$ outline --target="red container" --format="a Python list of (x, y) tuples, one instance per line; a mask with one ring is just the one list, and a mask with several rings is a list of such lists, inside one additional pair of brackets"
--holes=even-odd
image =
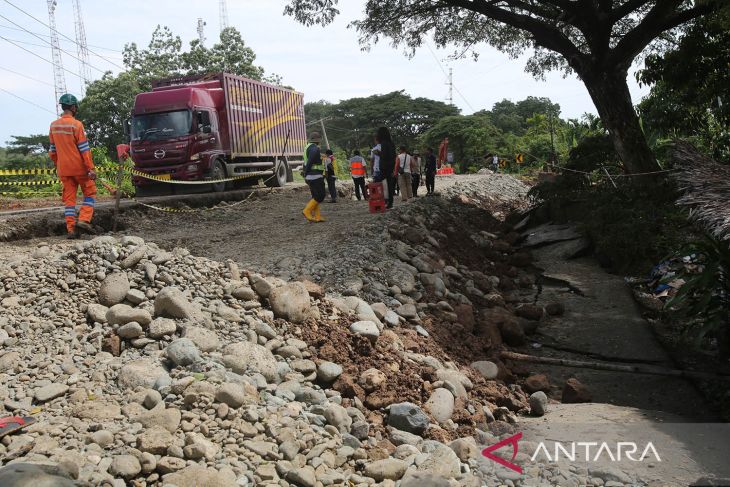
[(367, 184), (367, 188), (369, 200), (381, 201), (384, 200), (384, 191), (382, 182), (375, 182)]
[(385, 213), (386, 209), (386, 204), (384, 199), (377, 200), (373, 200), (372, 198), (368, 200), (369, 204), (369, 209), (370, 213)]

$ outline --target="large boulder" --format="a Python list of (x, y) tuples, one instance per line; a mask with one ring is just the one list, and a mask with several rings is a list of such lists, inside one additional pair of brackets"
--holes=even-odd
[(308, 318), (314, 316), (313, 308), (310, 301), (310, 296), (305, 285), (300, 282), (292, 282), (283, 286), (275, 288), (270, 291), (268, 298), (275, 316), (294, 323), (302, 323)]
[(148, 358), (143, 358), (134, 361), (128, 362), (120, 368), (117, 380), (120, 388), (127, 389), (133, 389), (139, 387), (152, 388), (157, 380), (162, 377), (169, 377), (167, 371), (157, 362)]
[(250, 370), (261, 373), (269, 382), (275, 382), (279, 380), (278, 369), (278, 364), (271, 351), (264, 347), (250, 342), (238, 342), (226, 346), (223, 350), (223, 361), (226, 367), (230, 368), (236, 373), (243, 374)]
[(130, 284), (126, 273), (122, 272), (117, 272), (109, 275), (103, 280), (99, 289), (98, 296), (99, 302), (103, 305), (108, 307), (123, 302), (130, 288)]
[(155, 316), (160, 316), (172, 318), (187, 319), (196, 322), (206, 321), (206, 317), (198, 306), (190, 302), (182, 290), (176, 287), (165, 287), (156, 295), (154, 303), (154, 310)]

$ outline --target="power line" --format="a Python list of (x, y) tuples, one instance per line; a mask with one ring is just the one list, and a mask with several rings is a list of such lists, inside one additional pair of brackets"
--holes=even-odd
[(447, 72), (443, 65), (441, 61), (431, 47), (428, 42), (424, 42), (424, 43), (435, 60), (443, 73), (450, 87), (452, 87), (472, 111), (476, 111), (473, 107), (461, 92), (456, 85), (453, 84), (453, 79), (451, 74)]
[[(51, 41), (48, 41), (41, 37), (24, 28), (20, 25), (11, 20), (4, 16), (5, 15), (0, 14), (0, 18), (2, 18), (7, 21), (15, 25), (44, 42), (48, 44), (49, 46), (54, 47)], [(83, 60), (75, 55), (59, 47), (60, 51), (77, 60), (80, 62), (83, 62)], [(103, 74), (107, 71), (98, 68), (88, 63), (88, 66)]]
[(2, 91), (20, 100), (32, 105), (36, 106), (36, 107), (41, 109), (54, 115), (56, 115), (56, 113), (44, 107), (24, 98), (17, 95), (3, 88), (0, 88), (0, 91)]
[[(44, 22), (21, 8), (14, 4), (8, 0), (4, 0), (5, 2), (26, 15), (31, 18), (48, 28), (51, 29), (49, 25)], [(100, 55), (92, 50), (89, 50), (90, 53), (100, 58), (105, 60), (111, 64), (121, 69), (125, 69), (123, 67), (105, 57)], [(75, 44), (77, 44), (76, 40), (72, 39), (59, 31), (55, 30), (56, 33)]]
[[(21, 49), (38, 58), (49, 64), (53, 65), (53, 62), (45, 58), (30, 50), (23, 47), (1, 35), (0, 34), (0, 38), (12, 44)], [(63, 67), (63, 70), (74, 76), (75, 76), (81, 79), (81, 76), (78, 74)]]
[[(118, 53), (123, 53), (124, 51), (117, 49), (110, 48), (91, 44), (87, 44), (88, 46), (97, 48), (98, 49), (105, 50)], [(21, 29), (10, 26), (0, 24), (0, 28), (2, 28), (17, 31), (24, 31), (24, 29)], [(39, 35), (45, 37), (49, 37), (51, 36), (41, 33), (35, 32), (32, 34)], [(76, 43), (73, 41), (69, 41), (63, 38), (63, 42), (72, 43)], [(110, 56), (111, 58), (116, 59), (121, 59), (114, 56)]]
[(47, 82), (33, 77), (31, 77), (16, 71), (0, 66), (0, 70), (3, 70), (12, 73), (30, 80), (35, 81), (44, 85), (53, 87), (53, 84)]

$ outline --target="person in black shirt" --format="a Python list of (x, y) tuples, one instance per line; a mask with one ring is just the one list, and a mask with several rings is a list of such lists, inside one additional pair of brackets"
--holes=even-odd
[(380, 157), (379, 163), (381, 179), (387, 181), (387, 208), (392, 209), (395, 190), (396, 178), (394, 173), (395, 169), (396, 150), (389, 130), (385, 127), (380, 127), (377, 132), (376, 140), (381, 146), (379, 155)]
[(435, 189), (435, 177), (437, 169), (437, 164), (433, 149), (428, 147), (425, 158), (425, 173), (427, 194), (433, 194)]

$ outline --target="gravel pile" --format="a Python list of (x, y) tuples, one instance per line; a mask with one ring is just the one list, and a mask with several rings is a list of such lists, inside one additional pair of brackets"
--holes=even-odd
[[(376, 234), (387, 251), (366, 266), (356, 265), (329, 295), (312, 280), (288, 281), (239, 269), (238, 265), (196, 257), (180, 247), (168, 252), (137, 237), (101, 237), (75, 244), (41, 245), (0, 262), (0, 393), (5, 411), (34, 417), (38, 422), (0, 442), (0, 457), (8, 466), (0, 470), (0, 486), (21, 478), (39, 485), (167, 486), (390, 486), (571, 485), (603, 485), (587, 471), (538, 465), (521, 476), (481, 457), (480, 449), (512, 433), (519, 416), (539, 407), (518, 385), (507, 386), (501, 380), (511, 373), (497, 360), (468, 361), (475, 353), (490, 357), (503, 343), (522, 344), (530, 314), (522, 301), (535, 293), (529, 255), (512, 248), (515, 237), (497, 220), (477, 208), (441, 198), (421, 199), (390, 215), (387, 226)], [(315, 270), (313, 280), (327, 281)]]

